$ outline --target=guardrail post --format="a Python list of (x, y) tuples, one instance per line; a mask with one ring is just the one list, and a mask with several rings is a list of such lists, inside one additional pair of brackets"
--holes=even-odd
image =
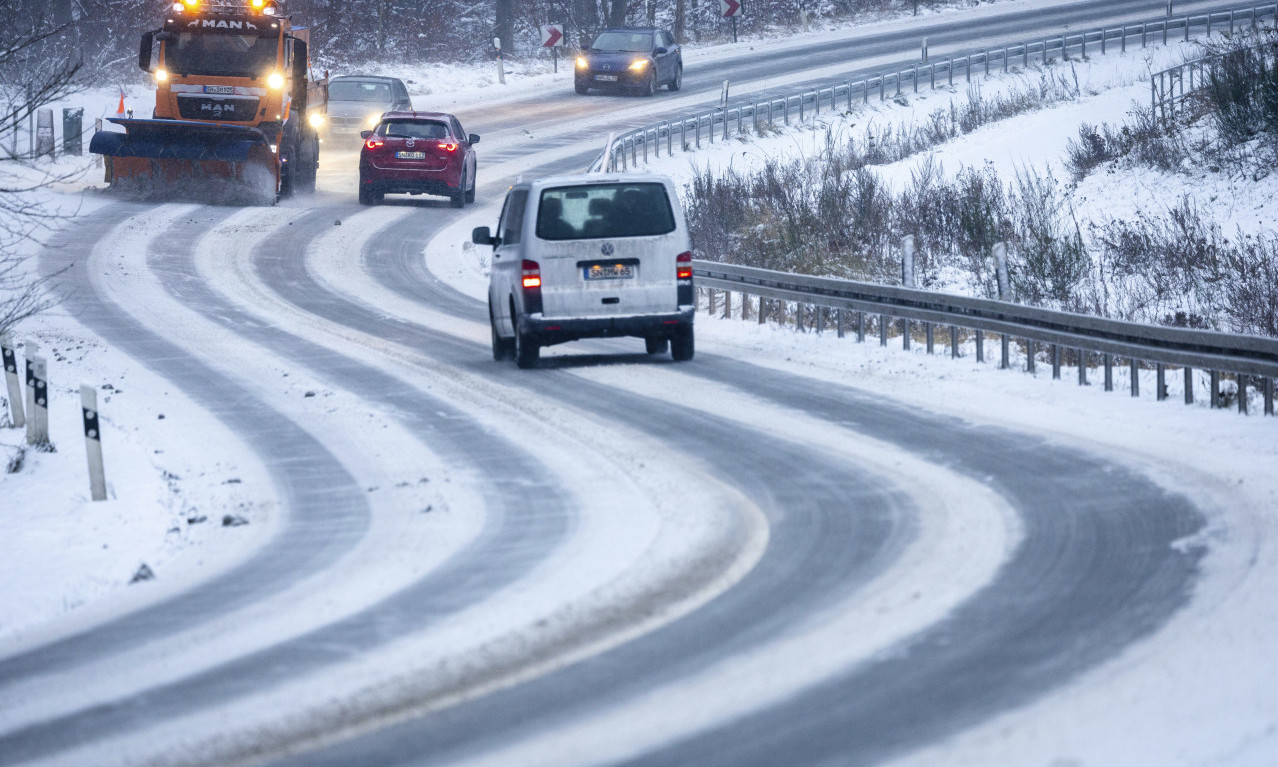
[(1061, 57), (1062, 61), (1068, 61), (1067, 40), (1067, 36), (1062, 33), (1061, 40)]
[(1232, 36), (1234, 31), (1235, 21), (1235, 14), (1234, 10), (1229, 10), (1229, 35)]
[(724, 306), (722, 318), (725, 319), (731, 319), (732, 303), (731, 296), (731, 292), (724, 290)]
[(759, 300), (759, 309), (757, 317), (757, 322), (761, 325), (765, 324), (770, 306), (770, 300), (760, 295)]
[(1238, 412), (1241, 414), (1247, 414), (1247, 398), (1248, 376), (1245, 374), (1237, 373)]
[(932, 355), (934, 352), (934, 325), (930, 322), (924, 323), (925, 329), (927, 354)]
[(976, 361), (980, 363), (984, 362), (984, 331), (978, 328), (975, 332), (976, 356)]
[(816, 331), (818, 335), (822, 334), (824, 332), (826, 323), (826, 308), (821, 306), (817, 306), (813, 308), (816, 313)]
[(1141, 27), (1141, 47), (1143, 48), (1147, 47), (1147, 22), (1142, 22)]
[(915, 64), (914, 66), (912, 79), (913, 91), (916, 95), (918, 92), (919, 84), (918, 84), (920, 64)]
[(1061, 377), (1061, 350), (1059, 344), (1052, 344), (1051, 349), (1052, 373), (1053, 380), (1059, 380)]
[(1102, 29), (1101, 32), (1101, 43), (1102, 55), (1106, 55), (1107, 51), (1107, 44), (1108, 30)]
[(903, 349), (907, 351), (911, 349), (911, 322), (909, 318), (902, 317), (901, 323), (902, 321), (903, 339)]
[(958, 359), (960, 355), (959, 353), (958, 338), (958, 327), (955, 325), (950, 325), (950, 341), (951, 355), (952, 359)]
[(1085, 61), (1087, 57), (1086, 50), (1086, 38), (1087, 34), (1085, 30), (1080, 37), (1080, 57)]
[(1032, 339), (1026, 339), (1027, 360), (1026, 365), (1026, 371), (1032, 374), (1036, 372), (1036, 342)]
[(107, 496), (100, 433), (99, 416), (96, 401), (96, 390), (91, 385), (81, 384), (82, 412), (92, 501), (105, 500)]
[(1163, 45), (1167, 45), (1168, 41), (1169, 22), (1165, 20), (1162, 23), (1162, 39)]
[(1082, 349), (1077, 349), (1078, 363), (1078, 385), (1083, 386), (1088, 385), (1087, 370), (1087, 353)]
[(1104, 389), (1107, 393), (1113, 390), (1113, 357), (1109, 352), (1103, 355), (1104, 379)]
[(1139, 362), (1136, 358), (1129, 359), (1130, 365), (1130, 392), (1132, 397), (1139, 397), (1140, 390), (1139, 383)]
[(836, 326), (837, 338), (841, 339), (845, 337), (845, 314), (844, 309), (840, 308), (836, 310)]
[(988, 79), (989, 73), (989, 66), (990, 52), (988, 49), (983, 53), (984, 59), (984, 74)]
[(1190, 40), (1189, 23), (1189, 19), (1188, 14), (1184, 19), (1184, 42), (1188, 42)]
[(1001, 354), (1000, 369), (1010, 369), (1010, 340), (1007, 334), (1003, 332), (1000, 336)]
[(936, 88), (936, 82), (935, 63), (929, 63), (930, 79), (930, 89), (934, 91)]
[(1022, 43), (1023, 53), (1023, 69), (1028, 69), (1029, 49), (1029, 42)]
[(1042, 64), (1045, 65), (1049, 62), (1049, 46), (1048, 41), (1045, 37), (1042, 44), (1043, 46), (1043, 55)]
[(966, 82), (970, 84), (971, 78), (971, 56), (967, 55), (965, 58), (965, 68)]
[(1270, 416), (1274, 416), (1274, 383), (1272, 378), (1265, 378), (1263, 381), (1264, 405), (1264, 414)]
[(1211, 370), (1209, 373), (1209, 384), (1211, 388), (1210, 395), (1210, 408), (1215, 409), (1222, 405), (1220, 394), (1220, 375), (1218, 370)]
[(1120, 53), (1126, 53), (1126, 46), (1127, 28), (1125, 24), (1121, 30)]
[(1163, 401), (1167, 399), (1165, 376), (1166, 367), (1164, 363), (1156, 363), (1156, 401)]
[(879, 314), (879, 323), (880, 345), (883, 346), (887, 346), (887, 335), (888, 331), (887, 316), (883, 314)]
[(708, 315), (712, 316), (716, 313), (717, 299), (716, 295), (717, 291), (713, 288), (708, 288)]
[(865, 313), (862, 311), (857, 311), (857, 341), (861, 343), (865, 342)]
[(796, 302), (795, 319), (795, 332), (803, 332), (805, 329), (805, 314), (804, 305), (800, 302)]
[(1010, 54), (1010, 46), (1006, 46), (1003, 50), (1002, 62), (1003, 66), (1003, 72), (1005, 75), (1008, 71), (1008, 61)]
[(947, 62), (947, 72), (948, 84), (951, 88), (953, 85), (953, 77), (954, 59), (950, 58)]
[(14, 428), (24, 427), (25, 421), (22, 386), (18, 374), (17, 359), (11, 336), (8, 332), (0, 337), (0, 348), (7, 385), (10, 414), (10, 425)]
[(1184, 403), (1187, 405), (1192, 405), (1194, 401), (1193, 372), (1192, 368), (1184, 367)]

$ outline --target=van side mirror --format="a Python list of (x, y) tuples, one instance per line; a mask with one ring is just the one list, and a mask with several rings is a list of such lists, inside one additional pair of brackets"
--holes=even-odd
[(480, 135), (471, 133), (468, 137), (468, 142), (473, 145), (480, 141)]
[(485, 226), (474, 228), (472, 232), (472, 241), (474, 244), (481, 245), (495, 246), (498, 240), (492, 236), (490, 228)]

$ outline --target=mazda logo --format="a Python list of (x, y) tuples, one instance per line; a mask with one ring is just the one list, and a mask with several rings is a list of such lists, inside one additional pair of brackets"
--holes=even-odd
[(414, 139), (410, 138), (406, 140), (406, 146), (410, 148), (414, 147), (415, 143)]

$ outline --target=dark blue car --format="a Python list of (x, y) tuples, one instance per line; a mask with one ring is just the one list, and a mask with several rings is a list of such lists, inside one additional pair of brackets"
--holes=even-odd
[(672, 91), (678, 91), (682, 86), (683, 68), (680, 47), (668, 31), (655, 28), (620, 28), (605, 30), (599, 34), (589, 48), (577, 57), (575, 69), (575, 89), (578, 94), (585, 94), (591, 89), (617, 89), (636, 90), (643, 95), (652, 96), (659, 86), (665, 85)]

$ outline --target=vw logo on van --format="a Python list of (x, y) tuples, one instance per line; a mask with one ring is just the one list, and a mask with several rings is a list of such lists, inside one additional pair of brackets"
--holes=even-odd
[(601, 245), (601, 253), (605, 256), (611, 256), (614, 252), (614, 248), (613, 244), (609, 242), (606, 242)]

